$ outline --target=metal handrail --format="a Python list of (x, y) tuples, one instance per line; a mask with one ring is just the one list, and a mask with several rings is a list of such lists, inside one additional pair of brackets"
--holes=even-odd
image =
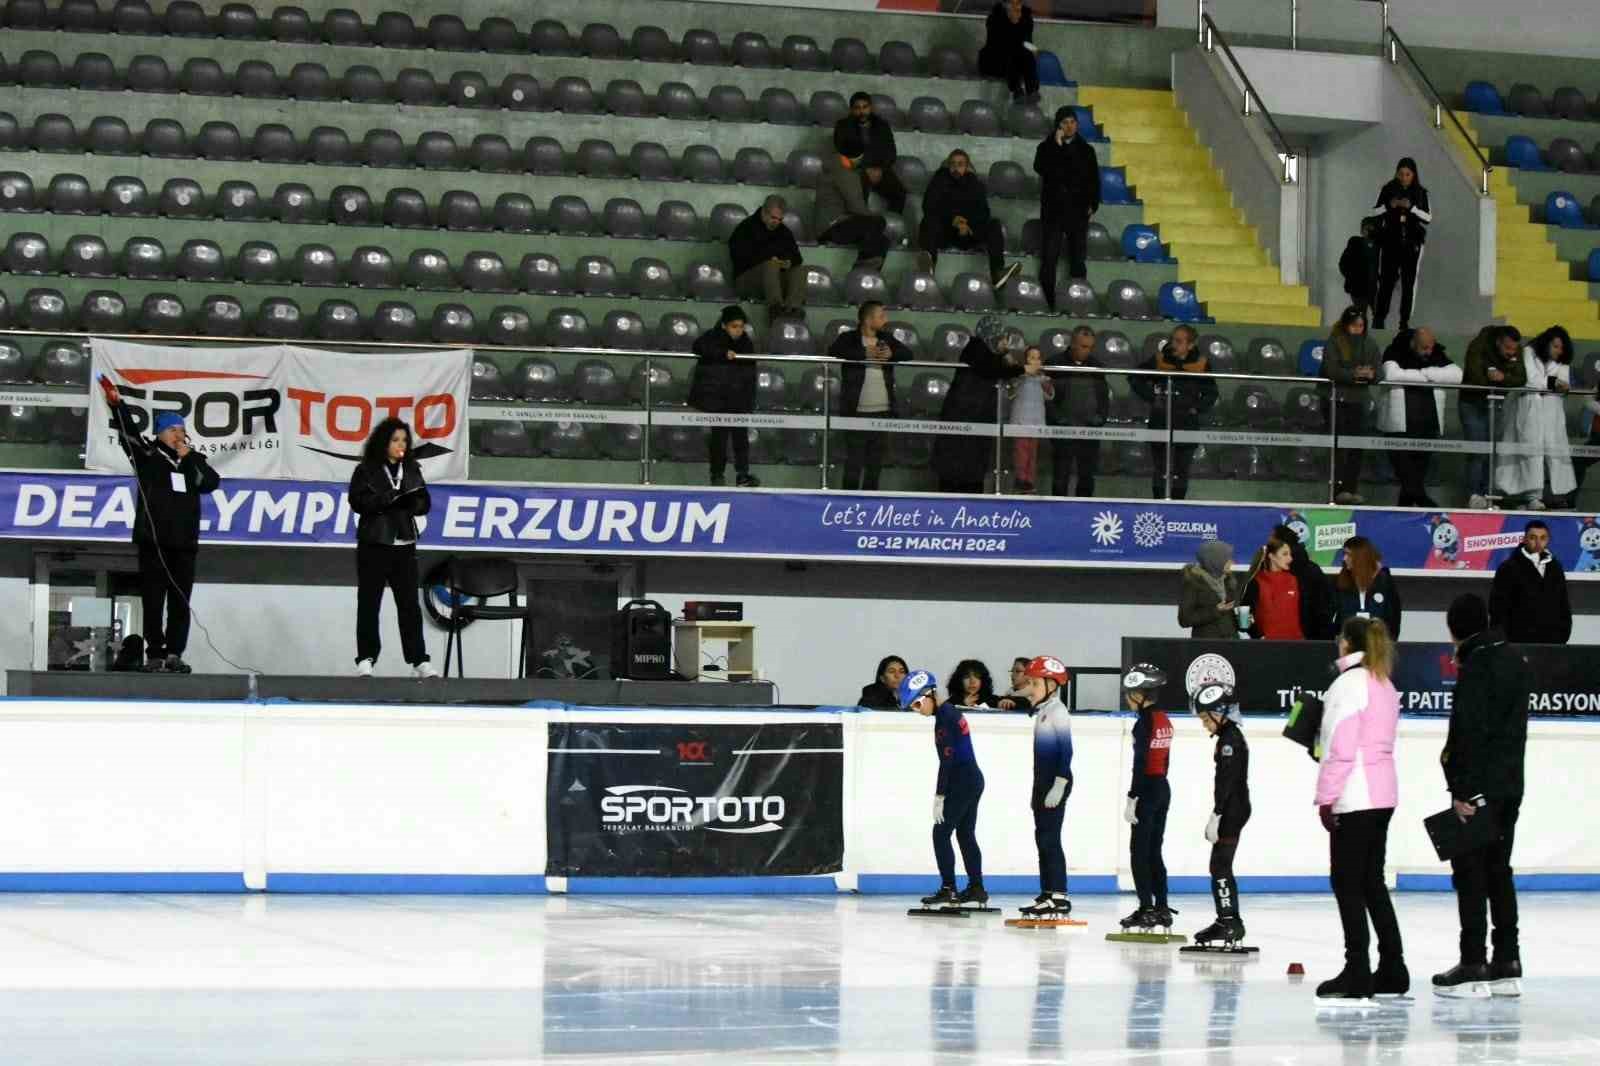
[(1386, 27), (1386, 54), (1391, 64), (1397, 64), (1402, 53), (1411, 69), (1424, 85), (1431, 99), (1434, 112), (1433, 124), (1436, 129), (1443, 130), (1443, 118), (1447, 116), (1475, 155), (1481, 167), (1480, 195), (1489, 196), (1489, 176), (1493, 168), (1489, 160), (1456, 116), (1452, 108), (1447, 107), (1442, 96), (1423, 70), (1411, 51), (1392, 27)]
[(1258, 112), (1265, 122), (1274, 144), (1282, 160), (1283, 184), (1295, 184), (1298, 177), (1297, 155), (1289, 146), (1287, 141), (1244, 69), (1237, 59), (1214, 21), (1204, 10), (1204, 0), (1197, 0), (1199, 7), (1199, 30), (1201, 46), (1208, 52), (1214, 52), (1214, 45), (1220, 45), (1224, 56), (1244, 86), (1242, 114), (1246, 117)]

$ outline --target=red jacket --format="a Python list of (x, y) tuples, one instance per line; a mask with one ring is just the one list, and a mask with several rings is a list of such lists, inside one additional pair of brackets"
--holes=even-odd
[(1256, 597), (1253, 607), (1254, 623), (1250, 632), (1259, 639), (1274, 640), (1305, 640), (1301, 624), (1299, 582), (1292, 572), (1261, 569), (1255, 576)]

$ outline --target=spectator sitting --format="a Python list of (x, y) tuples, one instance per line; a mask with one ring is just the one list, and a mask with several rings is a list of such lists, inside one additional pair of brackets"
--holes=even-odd
[(1297, 579), (1302, 607), (1301, 614), (1301, 628), (1306, 640), (1331, 640), (1337, 633), (1332, 623), (1334, 611), (1332, 582), (1322, 568), (1312, 560), (1294, 529), (1281, 523), (1272, 530), (1271, 536), (1289, 545), (1292, 553), (1291, 571)]
[[(1485, 326), (1467, 347), (1462, 383), (1469, 386), (1519, 388), (1526, 384), (1526, 364), (1520, 353), (1521, 335), (1514, 326)], [(1503, 399), (1505, 394), (1468, 389), (1460, 394), (1458, 405), (1464, 440), (1487, 445), (1490, 437), (1490, 395)], [(1465, 464), (1469, 508), (1488, 509), (1489, 462), (1486, 448), (1484, 453), (1470, 454)]]
[(1191, 638), (1231, 640), (1238, 637), (1236, 608), (1239, 594), (1237, 578), (1232, 574), (1233, 550), (1231, 545), (1221, 540), (1207, 540), (1197, 550), (1195, 563), (1187, 564), (1182, 571), (1183, 584), (1178, 611), (1178, 624), (1191, 630)]
[(1000, 0), (991, 9), (986, 21), (986, 39), (978, 55), (979, 70), (982, 76), (1003, 79), (1007, 84), (1014, 103), (1039, 103), (1040, 97), (1037, 64), (1037, 47), (1032, 43), (1033, 25), (1033, 10), (1018, 0)]
[(898, 155), (893, 131), (888, 122), (873, 113), (873, 102), (869, 93), (857, 92), (851, 96), (849, 114), (839, 119), (834, 128), (834, 146), (839, 155), (849, 159), (857, 170), (863, 197), (875, 189), (893, 213), (904, 214), (907, 193), (893, 167)]
[[(1376, 380), (1381, 361), (1379, 351), (1367, 332), (1366, 322), (1359, 308), (1349, 307), (1342, 314), (1330, 335), (1322, 365), (1324, 376), (1335, 383), (1335, 437), (1360, 436), (1367, 432), (1367, 388)], [(1335, 461), (1335, 502), (1342, 505), (1359, 505), (1365, 502), (1358, 492), (1363, 450), (1339, 445)]]
[[(1054, 395), (1054, 384), (1043, 372), (1043, 354), (1037, 346), (1029, 346), (1024, 351), (1023, 374), (1011, 381), (1008, 387), (1011, 401), (1008, 417), (1009, 425), (1025, 427), (1042, 427), (1046, 422), (1046, 404)], [(1013, 464), (1014, 492), (1026, 495), (1033, 494), (1036, 475), (1039, 438), (1018, 433), (1013, 442)]]
[[(1215, 383), (1204, 377), (1208, 370), (1208, 357), (1197, 347), (1198, 333), (1191, 325), (1183, 324), (1175, 328), (1170, 339), (1158, 354), (1140, 365), (1140, 370), (1169, 372), (1185, 376), (1163, 377), (1141, 375), (1130, 378), (1131, 389), (1149, 404), (1148, 429), (1167, 430), (1168, 392), (1170, 388), (1173, 430), (1191, 431), (1200, 429), (1200, 415), (1216, 404), (1218, 393)], [(1197, 444), (1175, 444), (1172, 450), (1171, 499), (1182, 500), (1187, 496), (1190, 471)], [(1152, 442), (1152, 497), (1159, 500), (1167, 495), (1167, 444)]]
[(1056, 110), (1054, 130), (1036, 148), (1034, 170), (1040, 176), (1041, 226), (1040, 283), (1052, 313), (1056, 307), (1056, 278), (1059, 259), (1065, 244), (1071, 280), (1084, 280), (1087, 276), (1087, 237), (1089, 221), (1100, 206), (1100, 171), (1096, 151), (1079, 133), (1077, 112), (1068, 105)]
[(879, 662), (875, 675), (877, 680), (863, 687), (857, 705), (867, 709), (899, 710), (898, 686), (909, 670), (905, 660), (897, 655), (888, 655)]
[[(840, 414), (845, 417), (866, 416), (895, 417), (897, 404), (893, 363), (913, 359), (913, 353), (887, 330), (887, 314), (882, 304), (876, 301), (865, 301), (858, 310), (858, 328), (840, 333), (829, 348), (828, 356), (846, 361), (841, 375)], [(844, 432), (845, 453), (843, 489), (847, 491), (873, 491), (878, 488), (886, 438), (885, 433), (868, 430), (848, 430)]]
[(1368, 317), (1374, 301), (1379, 271), (1379, 248), (1377, 237), (1382, 216), (1363, 218), (1360, 233), (1350, 238), (1337, 266), (1344, 280), (1344, 290), (1350, 298), (1350, 303), (1360, 309), (1364, 319)]
[[(1438, 440), (1443, 432), (1446, 390), (1397, 386), (1383, 389), (1378, 401), (1377, 426), (1387, 436), (1400, 440)], [(1380, 374), (1385, 382), (1456, 384), (1462, 382), (1462, 369), (1452, 362), (1430, 328), (1423, 327), (1416, 330), (1399, 332), (1386, 351)], [(1397, 447), (1389, 456), (1400, 486), (1398, 506), (1436, 509), (1438, 505), (1427, 495), (1426, 484), (1434, 453)]]
[(783, 221), (787, 204), (781, 196), (774, 195), (767, 197), (760, 209), (749, 216), (734, 229), (728, 240), (736, 294), (746, 298), (761, 298), (765, 300), (770, 320), (785, 316), (803, 317), (806, 288), (806, 273), (801, 267), (803, 261), (793, 233)]
[(1523, 544), (1496, 569), (1489, 604), (1490, 624), (1514, 643), (1567, 644), (1571, 636), (1572, 615), (1563, 568), (1548, 550), (1550, 539), (1548, 525), (1537, 519), (1527, 523)]
[(1527, 453), (1507, 449), (1500, 451), (1496, 468), (1496, 481), (1505, 498), (1522, 500), (1527, 510), (1546, 510), (1546, 487), (1551, 497), (1562, 501), (1577, 488), (1566, 425), (1565, 397), (1570, 388), (1571, 337), (1559, 324), (1542, 332), (1522, 353), (1527, 389), (1539, 390), (1539, 394), (1526, 393), (1512, 397), (1505, 405), (1502, 441), (1521, 446)]
[[(699, 358), (693, 370), (688, 397), (689, 405), (701, 412), (747, 414), (754, 410), (757, 381), (757, 364), (737, 357), (754, 353), (754, 347), (746, 328), (747, 318), (737, 305), (723, 308), (719, 322), (695, 341), (692, 352)], [(731, 439), (738, 487), (757, 487), (761, 482), (749, 472), (749, 431), (747, 426), (714, 425), (708, 428), (708, 446), (711, 486), (724, 486), (728, 445)]]
[(885, 218), (870, 212), (853, 164), (841, 155), (825, 155), (818, 180), (814, 210), (814, 228), (819, 243), (857, 247), (855, 267), (875, 271), (882, 269), (889, 246)]
[[(1099, 427), (1106, 425), (1109, 415), (1110, 396), (1107, 376), (1100, 373), (1068, 373), (1053, 375), (1055, 394), (1051, 423), (1058, 426)], [(1053, 442), (1053, 496), (1093, 497), (1101, 442), (1094, 439), (1058, 439)], [(1089, 367), (1103, 369), (1104, 365), (1093, 353), (1097, 335), (1089, 326), (1081, 325), (1074, 329), (1064, 366), (1075, 368)], [(1075, 470), (1077, 479), (1075, 490), (1072, 480)]]
[(137, 634), (132, 634), (124, 638), (109, 669), (115, 672), (138, 672), (143, 670), (145, 665), (145, 643), (143, 637)]
[(1010, 672), (1011, 691), (999, 698), (996, 705), (999, 710), (1032, 710), (1032, 699), (1021, 691), (1026, 687), (1026, 668), (1032, 657), (1024, 656), (1014, 659)]
[(965, 250), (983, 247), (987, 253), (992, 284), (997, 293), (1021, 270), (1021, 264), (1006, 265), (1004, 261), (1004, 231), (999, 221), (991, 216), (986, 185), (974, 171), (969, 155), (957, 148), (931, 178), (925, 190), (922, 203), (923, 213), (918, 232), (919, 270), (928, 273), (934, 272), (940, 248), (953, 246)]
[(1241, 603), (1251, 609), (1251, 622), (1248, 631), (1253, 638), (1266, 640), (1305, 640), (1301, 622), (1301, 603), (1299, 583), (1292, 571), (1293, 553), (1290, 544), (1273, 535), (1257, 553), (1252, 564), (1252, 577), (1244, 591)]
[(1402, 605), (1398, 589), (1389, 569), (1383, 565), (1381, 553), (1369, 539), (1363, 536), (1355, 536), (1348, 539), (1343, 546), (1343, 566), (1335, 581), (1336, 590), (1334, 624), (1335, 631), (1342, 632), (1346, 622), (1353, 618), (1378, 619), (1384, 621), (1391, 639), (1399, 640), (1402, 617)]
[[(995, 424), (998, 419), (996, 385), (1022, 374), (1022, 369), (1009, 354), (1022, 346), (1021, 336), (1007, 330), (997, 315), (985, 315), (980, 319), (961, 356), (961, 364), (947, 390), (940, 412), (941, 421)], [(985, 437), (941, 433), (934, 442), (932, 465), (938, 477), (939, 492), (976, 495), (983, 493), (985, 475), (995, 467), (995, 441)]]
[(996, 709), (998, 702), (994, 689), (992, 677), (986, 665), (981, 660), (967, 659), (958, 663), (951, 677), (948, 690), (950, 701), (960, 707), (970, 709)]

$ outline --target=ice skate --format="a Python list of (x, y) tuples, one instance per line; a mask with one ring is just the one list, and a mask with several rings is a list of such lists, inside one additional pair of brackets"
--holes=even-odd
[(1241, 944), (1245, 934), (1245, 927), (1242, 921), (1236, 917), (1220, 918), (1211, 925), (1195, 934), (1193, 945), (1180, 949), (1183, 953), (1244, 954), (1256, 953), (1260, 949)]
[(1065, 893), (1040, 894), (1032, 905), (1020, 908), (1021, 918), (1006, 920), (1007, 926), (1020, 928), (1073, 927), (1083, 927), (1087, 922), (1070, 918), (1071, 903)]
[(1493, 997), (1520, 997), (1522, 993), (1521, 986), (1522, 970), (1519, 959), (1495, 960), (1491, 963), (1489, 971), (1490, 992)]
[(1367, 1008), (1377, 1006), (1373, 995), (1374, 978), (1364, 965), (1357, 969), (1347, 964), (1336, 977), (1321, 983), (1316, 990), (1316, 1004), (1320, 1009)]
[(1000, 913), (1000, 908), (988, 906), (989, 896), (981, 881), (973, 881), (969, 879), (968, 886), (957, 895), (955, 902), (965, 913)]
[(1487, 999), (1491, 994), (1489, 967), (1481, 963), (1473, 964), (1462, 963), (1445, 972), (1434, 975), (1432, 981), (1435, 993), (1441, 997), (1465, 999)]
[(1180, 934), (1173, 934), (1171, 930), (1174, 911), (1165, 907), (1152, 906), (1140, 908), (1121, 921), (1122, 932), (1107, 934), (1106, 940), (1115, 942), (1163, 944), (1183, 942), (1186, 938)]
[(934, 894), (921, 898), (921, 907), (908, 910), (908, 916), (962, 917), (962, 912), (958, 905), (958, 897), (954, 884), (942, 884)]
[(1410, 999), (1410, 976), (1403, 960), (1389, 960), (1380, 958), (1379, 964), (1373, 975), (1373, 995), (1380, 1000)]

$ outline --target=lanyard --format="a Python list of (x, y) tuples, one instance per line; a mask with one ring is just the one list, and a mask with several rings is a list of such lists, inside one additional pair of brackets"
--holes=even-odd
[(391, 475), (388, 470), (387, 464), (384, 464), (383, 471), (394, 491), (399, 492), (404, 479), (404, 473), (403, 464), (400, 465), (395, 474)]

